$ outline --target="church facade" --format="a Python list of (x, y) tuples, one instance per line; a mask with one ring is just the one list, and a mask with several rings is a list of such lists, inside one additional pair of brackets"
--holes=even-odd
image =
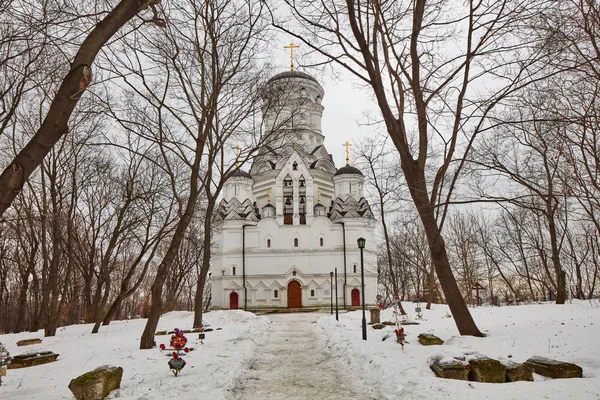
[[(365, 238), (364, 261), (365, 303), (374, 303), (377, 289), (377, 273), (374, 230), (375, 222), (369, 204), (363, 196), (364, 174), (348, 163), (338, 170), (326, 149), (321, 126), (323, 89), (316, 79), (305, 73), (291, 70), (276, 75), (267, 82), (263, 95), (263, 103), (269, 102), (269, 107), (263, 106), (263, 122), (266, 128), (277, 132), (277, 139), (260, 149), (249, 171), (238, 170), (225, 184), (217, 218), (218, 222), (215, 230), (212, 269), (212, 308), (225, 309), (327, 308), (334, 304), (337, 283), (337, 300), (340, 307), (361, 306), (361, 262), (357, 239)], [(273, 101), (272, 93), (290, 94)]]

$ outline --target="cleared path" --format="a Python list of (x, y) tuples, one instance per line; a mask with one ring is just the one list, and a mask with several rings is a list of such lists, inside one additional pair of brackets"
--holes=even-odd
[(324, 315), (317, 313), (294, 313), (292, 314), (275, 314), (267, 316), (272, 322), (268, 332), (256, 333), (268, 335), (265, 345), (259, 347), (231, 393), (233, 399), (253, 400), (282, 399), (301, 399), (305, 400), (316, 399), (378, 399), (375, 388), (366, 394), (365, 389), (352, 386), (353, 377), (347, 373), (343, 374), (336, 360), (332, 359), (315, 333), (317, 319)]

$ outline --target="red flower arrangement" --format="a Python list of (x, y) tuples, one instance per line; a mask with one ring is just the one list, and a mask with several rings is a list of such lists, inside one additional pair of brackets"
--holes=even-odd
[(396, 329), (395, 328), (395, 332), (398, 343), (400, 343), (403, 349), (403, 343), (405, 339), (405, 332), (403, 327), (401, 327)]
[(178, 351), (184, 349), (187, 343), (187, 339), (184, 335), (182, 331), (175, 327), (174, 332), (175, 332), (171, 337), (170, 343), (171, 347)]

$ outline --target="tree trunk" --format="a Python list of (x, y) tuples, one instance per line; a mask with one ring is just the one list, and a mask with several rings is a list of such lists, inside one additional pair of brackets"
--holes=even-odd
[(445, 244), (438, 227), (434, 215), (434, 211), (427, 197), (425, 183), (424, 169), (414, 168), (413, 171), (405, 171), (405, 175), (410, 189), (410, 192), (424, 227), (431, 253), (431, 257), (445, 297), (451, 311), (460, 334), (462, 335), (483, 336), (477, 327), (460, 292), (449, 262)]
[(206, 211), (204, 227), (204, 236), (202, 264), (199, 273), (194, 304), (194, 319), (193, 328), (199, 328), (202, 321), (204, 288), (210, 265), (211, 252), (210, 248), (211, 242), (212, 218), (216, 201), (217, 200), (218, 192), (209, 198)]
[(199, 160), (202, 154), (197, 154), (197, 159), (192, 170), (190, 196), (187, 202), (185, 211), (178, 223), (173, 237), (164, 258), (159, 266), (153, 283), (151, 289), (151, 306), (147, 322), (144, 331), (140, 340), (140, 349), (149, 349), (153, 347), (154, 337), (162, 310), (163, 303), (162, 298), (163, 287), (169, 269), (176, 257), (185, 234), (194, 214), (196, 205), (199, 195), (199, 191), (197, 187)]

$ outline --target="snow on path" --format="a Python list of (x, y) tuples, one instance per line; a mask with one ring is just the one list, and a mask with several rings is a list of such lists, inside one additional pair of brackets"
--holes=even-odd
[(378, 399), (377, 390), (355, 386), (352, 376), (342, 373), (343, 369), (331, 356), (325, 347), (323, 340), (316, 333), (316, 322), (323, 314), (312, 313), (270, 314), (271, 323), (264, 339), (264, 345), (257, 347), (254, 355), (242, 371), (237, 383), (231, 391), (232, 399), (238, 400), (269, 399), (314, 399), (319, 398), (332, 400), (339, 399)]

